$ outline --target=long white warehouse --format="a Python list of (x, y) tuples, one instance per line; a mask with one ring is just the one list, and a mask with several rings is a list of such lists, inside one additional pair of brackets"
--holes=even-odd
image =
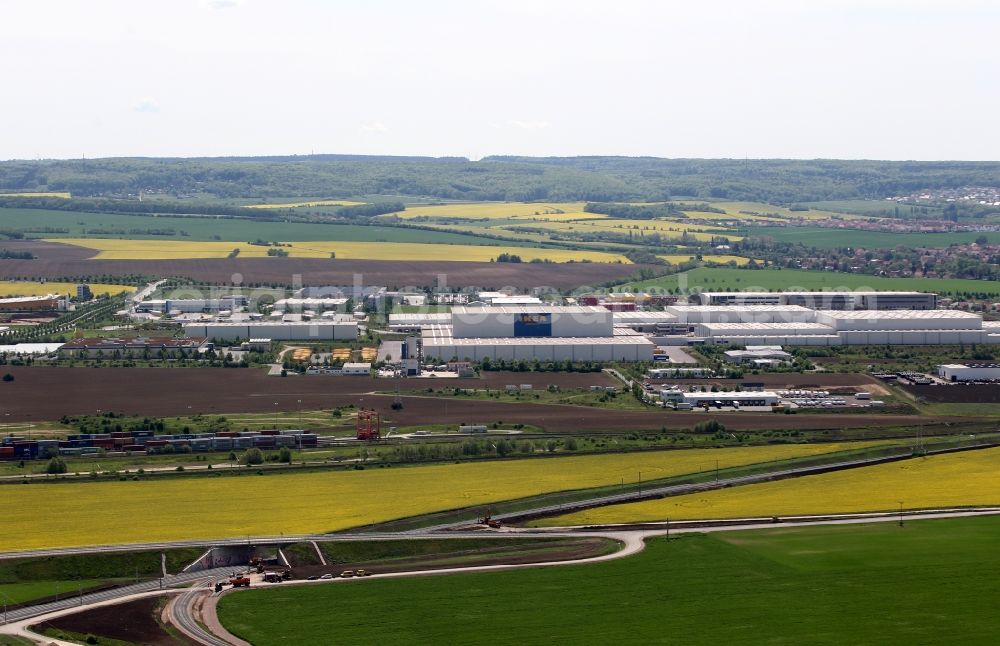
[(423, 330), (422, 351), (424, 357), (441, 361), (460, 360), (481, 361), (485, 358), (492, 360), (523, 360), (589, 362), (618, 361), (628, 362), (651, 361), (655, 346), (643, 335), (628, 328), (614, 328), (613, 334), (605, 337), (489, 337), (457, 338), (452, 336), (452, 326), (432, 326)]
[(355, 340), (358, 335), (358, 324), (352, 321), (315, 321), (311, 322), (288, 323), (244, 322), (235, 323), (225, 322), (203, 323), (191, 323), (183, 325), (186, 337), (206, 337), (210, 340), (229, 341), (240, 339), (267, 338), (274, 340)]

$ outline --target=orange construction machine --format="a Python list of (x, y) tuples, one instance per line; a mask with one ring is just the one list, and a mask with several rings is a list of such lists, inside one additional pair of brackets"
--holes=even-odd
[(364, 440), (368, 441), (379, 440), (381, 436), (381, 423), (379, 413), (374, 410), (359, 410), (356, 422), (356, 438), (359, 440)]

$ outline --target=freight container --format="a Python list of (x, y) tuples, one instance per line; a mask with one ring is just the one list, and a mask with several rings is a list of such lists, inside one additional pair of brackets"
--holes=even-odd
[(233, 447), (233, 438), (227, 437), (217, 437), (212, 440), (212, 445), (215, 450), (231, 450)]
[(0, 458), (12, 458), (14, 455), (14, 450), (13, 446), (0, 446)]
[(238, 449), (243, 449), (250, 448), (254, 446), (254, 437), (237, 437), (233, 439), (233, 448)]
[(274, 437), (262, 436), (260, 437), (254, 438), (254, 446), (262, 448), (272, 448), (276, 446)]
[(96, 447), (80, 447), (80, 455), (95, 455), (99, 453), (99, 449)]
[(66, 447), (62, 447), (58, 450), (60, 455), (71, 456), (77, 456), (81, 454), (82, 450), (81, 448)]
[(241, 434), (237, 432), (225, 431), (223, 432), (218, 432), (214, 435), (217, 437), (226, 437), (230, 438), (239, 436)]
[(261, 430), (259, 434), (267, 436), (279, 435), (280, 433), (281, 432), (276, 429), (269, 429), (265, 430)]
[(130, 445), (126, 445), (122, 448), (128, 452), (145, 452), (145, 448), (143, 445), (131, 444)]
[(301, 435), (305, 433), (305, 431), (303, 430), (284, 430), (279, 432), (282, 435)]

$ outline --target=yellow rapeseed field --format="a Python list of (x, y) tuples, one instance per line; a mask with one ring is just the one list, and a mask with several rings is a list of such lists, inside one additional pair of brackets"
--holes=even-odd
[[(77, 283), (53, 282), (0, 281), (0, 297), (29, 296), (42, 296), (50, 294), (66, 295), (70, 294), (75, 296)], [(93, 293), (98, 295), (105, 293), (115, 294), (134, 290), (134, 286), (111, 284), (89, 284)]]
[(70, 199), (72, 195), (68, 192), (26, 192), (24, 193), (0, 193), (0, 197), (22, 197), (45, 198), (53, 198)]
[(560, 457), (548, 459), (472, 462), (386, 469), (259, 476), (252, 469), (243, 477), (69, 483), (53, 484), (8, 485), (3, 488), (5, 509), (0, 551), (9, 550), (165, 540), (202, 539), (248, 535), (333, 531), (414, 515), (558, 491), (636, 481), (641, 473), (642, 481), (714, 469), (716, 459), (722, 468), (849, 449), (872, 444), (845, 443), (688, 450)]
[[(489, 261), (505, 251), (516, 253), (526, 262), (535, 259), (563, 262), (588, 260), (593, 262), (610, 263), (615, 262), (630, 263), (624, 256), (605, 252), (519, 247), (515, 248), (491, 246), (384, 242), (344, 241), (308, 241), (291, 243), (280, 248), (292, 257), (309, 258), (329, 258), (332, 252), (339, 259), (410, 260)], [(57, 240), (65, 244), (73, 244), (99, 251), (94, 258), (104, 260), (149, 259), (224, 258), (234, 249), (240, 249), (239, 257), (266, 257), (268, 248), (242, 242), (105, 239), (101, 238), (65, 239)]]
[[(711, 262), (723, 264), (735, 261), (738, 266), (744, 266), (748, 264), (750, 259), (745, 257), (729, 255), (702, 255), (702, 259), (707, 262)], [(694, 255), (658, 255), (657, 257), (673, 264), (678, 264), (692, 259)]]
[(485, 219), (542, 219), (549, 220), (580, 219), (597, 219), (607, 217), (601, 214), (583, 212), (585, 202), (559, 203), (523, 203), (519, 202), (505, 203), (484, 202), (482, 203), (471, 203), (419, 206), (412, 206), (397, 214), (401, 218), (406, 219), (425, 216), (429, 217)]
[(353, 206), (363, 204), (363, 202), (340, 200), (316, 200), (308, 201), (287, 203), (267, 204), (260, 204), (248, 205), (244, 208), (267, 209), (292, 208), (323, 206)]
[(543, 520), (539, 523), (550, 526), (693, 519), (703, 519), (881, 511), (898, 509), (900, 502), (908, 509), (985, 505), (1000, 505), (1000, 448), (927, 457), (845, 471), (738, 487), (644, 502), (605, 507)]

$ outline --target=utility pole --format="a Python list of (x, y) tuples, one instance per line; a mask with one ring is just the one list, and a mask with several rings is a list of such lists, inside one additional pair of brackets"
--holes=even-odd
[(899, 501), (899, 518), (898, 523), (899, 527), (903, 527), (904, 526), (903, 515), (903, 501)]
[(717, 458), (715, 461), (715, 479), (717, 483), (719, 480), (719, 461)]

